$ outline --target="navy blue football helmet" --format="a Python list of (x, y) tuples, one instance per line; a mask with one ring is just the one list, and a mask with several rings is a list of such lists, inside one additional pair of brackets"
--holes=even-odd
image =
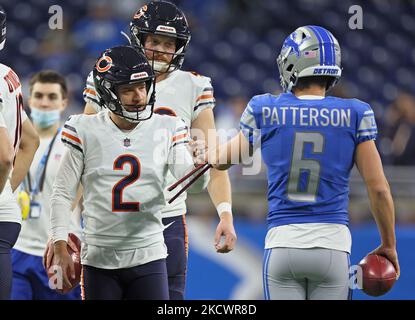
[(165, 65), (153, 60), (153, 66), (155, 71), (161, 73), (171, 72), (175, 70), (180, 69), (183, 63), (186, 49), (190, 41), (191, 35), (186, 17), (182, 11), (177, 6), (170, 2), (166, 1), (152, 1), (139, 9), (134, 16), (130, 24), (130, 40), (131, 44), (138, 48), (144, 53), (144, 47), (146, 36), (150, 34), (167, 36), (175, 38), (176, 42), (176, 50), (170, 63)]
[[(146, 57), (131, 46), (119, 46), (105, 50), (101, 55), (97, 61), (93, 71), (94, 84), (102, 107), (107, 108), (114, 113), (126, 119), (131, 122), (138, 122), (150, 119), (153, 113), (155, 98), (155, 75)], [(134, 105), (137, 111), (128, 111), (122, 104), (118, 96), (117, 91), (118, 87), (122, 85), (140, 83), (145, 81), (147, 92), (147, 101), (145, 105)]]

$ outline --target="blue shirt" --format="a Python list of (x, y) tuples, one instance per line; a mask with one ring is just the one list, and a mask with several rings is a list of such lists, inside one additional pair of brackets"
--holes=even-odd
[(240, 129), (252, 145), (260, 145), (262, 156), (268, 170), (268, 200), (269, 204), (268, 223), (269, 228), (282, 225), (304, 223), (334, 223), (348, 225), (348, 201), (350, 172), (354, 164), (354, 156), (357, 145), (368, 140), (376, 140), (377, 129), (373, 111), (368, 104), (356, 99), (343, 99), (329, 96), (322, 99), (308, 100), (300, 99), (290, 93), (285, 93), (278, 96), (267, 94), (256, 96), (251, 99), (241, 118)]

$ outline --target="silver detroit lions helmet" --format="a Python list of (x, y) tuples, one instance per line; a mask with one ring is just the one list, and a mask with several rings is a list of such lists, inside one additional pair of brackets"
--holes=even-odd
[(336, 38), (327, 29), (317, 26), (304, 26), (297, 29), (286, 38), (282, 47), (281, 52), (277, 59), (281, 85), (285, 92), (289, 92), (296, 86), (298, 79), (302, 77), (319, 76), (326, 76), (334, 78), (329, 84), (327, 90), (335, 85), (341, 76), (341, 52), (339, 44)]

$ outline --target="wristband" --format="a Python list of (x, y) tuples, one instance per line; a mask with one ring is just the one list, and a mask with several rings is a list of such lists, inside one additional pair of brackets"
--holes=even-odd
[(232, 207), (230, 203), (226, 202), (221, 202), (216, 208), (217, 212), (220, 218), (223, 212), (230, 212), (232, 216)]

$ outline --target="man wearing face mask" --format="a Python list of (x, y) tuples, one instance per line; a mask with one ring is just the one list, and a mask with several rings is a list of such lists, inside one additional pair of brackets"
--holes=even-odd
[[(19, 189), (19, 202), (21, 206), (23, 219), (21, 232), (18, 240), (12, 252), (13, 276), (12, 291), (12, 299), (20, 300), (63, 299), (81, 299), (79, 287), (65, 295), (60, 295), (50, 288), (48, 278), (42, 263), (43, 252), (49, 236), (50, 216), (50, 200), (52, 193), (52, 187), (64, 149), (60, 136), (61, 128), (60, 117), (68, 103), (68, 95), (66, 82), (63, 76), (53, 71), (41, 71), (33, 76), (30, 81), (30, 91), (29, 104), (32, 120), (40, 139), (40, 145), (36, 153), (29, 172)], [(74, 221), (73, 229), (77, 228)], [(26, 205), (23, 199), (27, 198)]]

